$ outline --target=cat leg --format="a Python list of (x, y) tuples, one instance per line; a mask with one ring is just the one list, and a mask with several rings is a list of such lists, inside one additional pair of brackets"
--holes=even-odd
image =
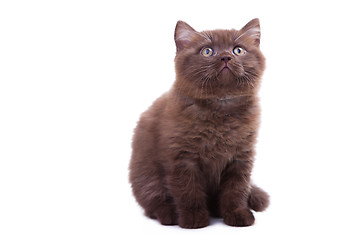
[(199, 228), (207, 226), (210, 222), (209, 213), (207, 209), (207, 203), (206, 194), (203, 190), (203, 181), (199, 167), (197, 164), (197, 159), (187, 160), (189, 159), (182, 159), (175, 163), (174, 166), (171, 178), (171, 189), (170, 189), (175, 201), (179, 217), (178, 222), (179, 226), (183, 228)]
[(166, 225), (173, 225), (177, 224), (177, 219), (176, 208), (173, 199), (170, 194), (168, 189), (165, 187), (166, 185), (163, 174), (160, 171), (158, 167), (152, 169), (147, 166), (146, 171), (140, 171), (144, 169), (138, 167), (134, 169), (131, 175), (131, 179), (133, 192), (139, 204), (143, 207), (145, 211), (145, 215), (151, 218), (159, 220), (161, 224)]
[(177, 219), (178, 217), (176, 212), (176, 208), (172, 198), (171, 197), (167, 197), (164, 199), (158, 198), (152, 199), (152, 203), (149, 205), (153, 207), (147, 209), (145, 214), (151, 218), (158, 219), (161, 224), (164, 225), (176, 225), (177, 223)]
[[(173, 198), (169, 194), (168, 190), (165, 187), (165, 183), (158, 178), (158, 181), (146, 184), (144, 184), (143, 189), (143, 194), (147, 196), (143, 199), (147, 202), (143, 204), (145, 210), (145, 214), (151, 218), (156, 218), (163, 225), (177, 225), (177, 216), (176, 209)], [(146, 185), (147, 190), (144, 189)]]
[(222, 175), (221, 183), (220, 184), (221, 190), (219, 198), (220, 200), (220, 208), (221, 214), (226, 224), (232, 226), (249, 226), (253, 224), (255, 220), (253, 215), (248, 206), (248, 200), (250, 192), (250, 175), (252, 167), (252, 161), (242, 161), (236, 160), (231, 162), (224, 171)]

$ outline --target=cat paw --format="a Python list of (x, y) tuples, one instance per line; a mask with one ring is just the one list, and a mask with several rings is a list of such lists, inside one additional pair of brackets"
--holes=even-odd
[(175, 206), (171, 205), (164, 205), (160, 207), (159, 207), (154, 214), (155, 218), (156, 218), (159, 220), (162, 225), (176, 225), (177, 223), (177, 218), (178, 218), (175, 210)]
[(252, 213), (249, 209), (237, 209), (231, 212), (227, 212), (223, 214), (223, 217), (225, 224), (232, 226), (250, 226), (254, 224), (255, 220), (255, 219)]
[(193, 229), (198, 228), (200, 228), (208, 226), (210, 222), (209, 212), (205, 209), (204, 210), (186, 211), (184, 211), (180, 214), (179, 219), (179, 226), (183, 228)]

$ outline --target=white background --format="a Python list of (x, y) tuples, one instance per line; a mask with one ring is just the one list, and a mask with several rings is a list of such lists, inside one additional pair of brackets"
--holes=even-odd
[[(359, 73), (360, 39), (358, 6), (356, 1), (208, 1), (77, 1), (12, 1), (0, 2), (0, 239), (133, 239), (138, 236), (154, 239), (236, 238), (249, 239), (359, 239), (360, 198), (359, 194), (360, 78)], [(128, 167), (131, 151), (132, 133), (139, 116), (156, 98), (169, 89), (174, 80), (174, 63), (175, 49), (173, 34), (177, 20), (184, 20), (198, 30), (222, 28), (240, 28), (254, 17), (260, 18), (262, 30), (261, 48), (268, 61), (260, 94), (263, 113), (253, 177), (255, 182), (271, 194), (271, 206), (265, 213), (256, 213), (256, 225), (246, 228), (235, 228), (224, 225), (221, 220), (213, 220), (209, 227), (197, 230), (185, 230), (178, 227), (166, 227), (145, 217), (132, 196), (128, 179)]]

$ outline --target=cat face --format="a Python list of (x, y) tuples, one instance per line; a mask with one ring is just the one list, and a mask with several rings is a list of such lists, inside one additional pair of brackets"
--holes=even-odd
[(175, 87), (178, 91), (187, 96), (199, 99), (208, 99), (212, 98), (223, 99), (230, 99), (239, 96), (243, 96), (252, 94), (257, 91), (260, 79), (265, 67), (265, 60), (259, 49), (260, 37), (260, 27), (258, 19), (254, 19), (240, 30), (219, 30), (199, 32), (196, 31), (184, 22), (178, 21), (175, 32), (175, 39), (177, 50), (175, 61), (176, 72), (177, 78), (175, 83)]

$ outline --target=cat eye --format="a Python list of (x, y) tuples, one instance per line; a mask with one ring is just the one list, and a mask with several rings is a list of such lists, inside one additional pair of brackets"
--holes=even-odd
[(201, 51), (201, 54), (206, 57), (212, 56), (214, 53), (213, 49), (209, 47), (205, 47), (207, 48), (203, 48)]
[(236, 47), (233, 49), (233, 53), (238, 56), (242, 56), (243, 55), (247, 52), (246, 51), (240, 47)]

